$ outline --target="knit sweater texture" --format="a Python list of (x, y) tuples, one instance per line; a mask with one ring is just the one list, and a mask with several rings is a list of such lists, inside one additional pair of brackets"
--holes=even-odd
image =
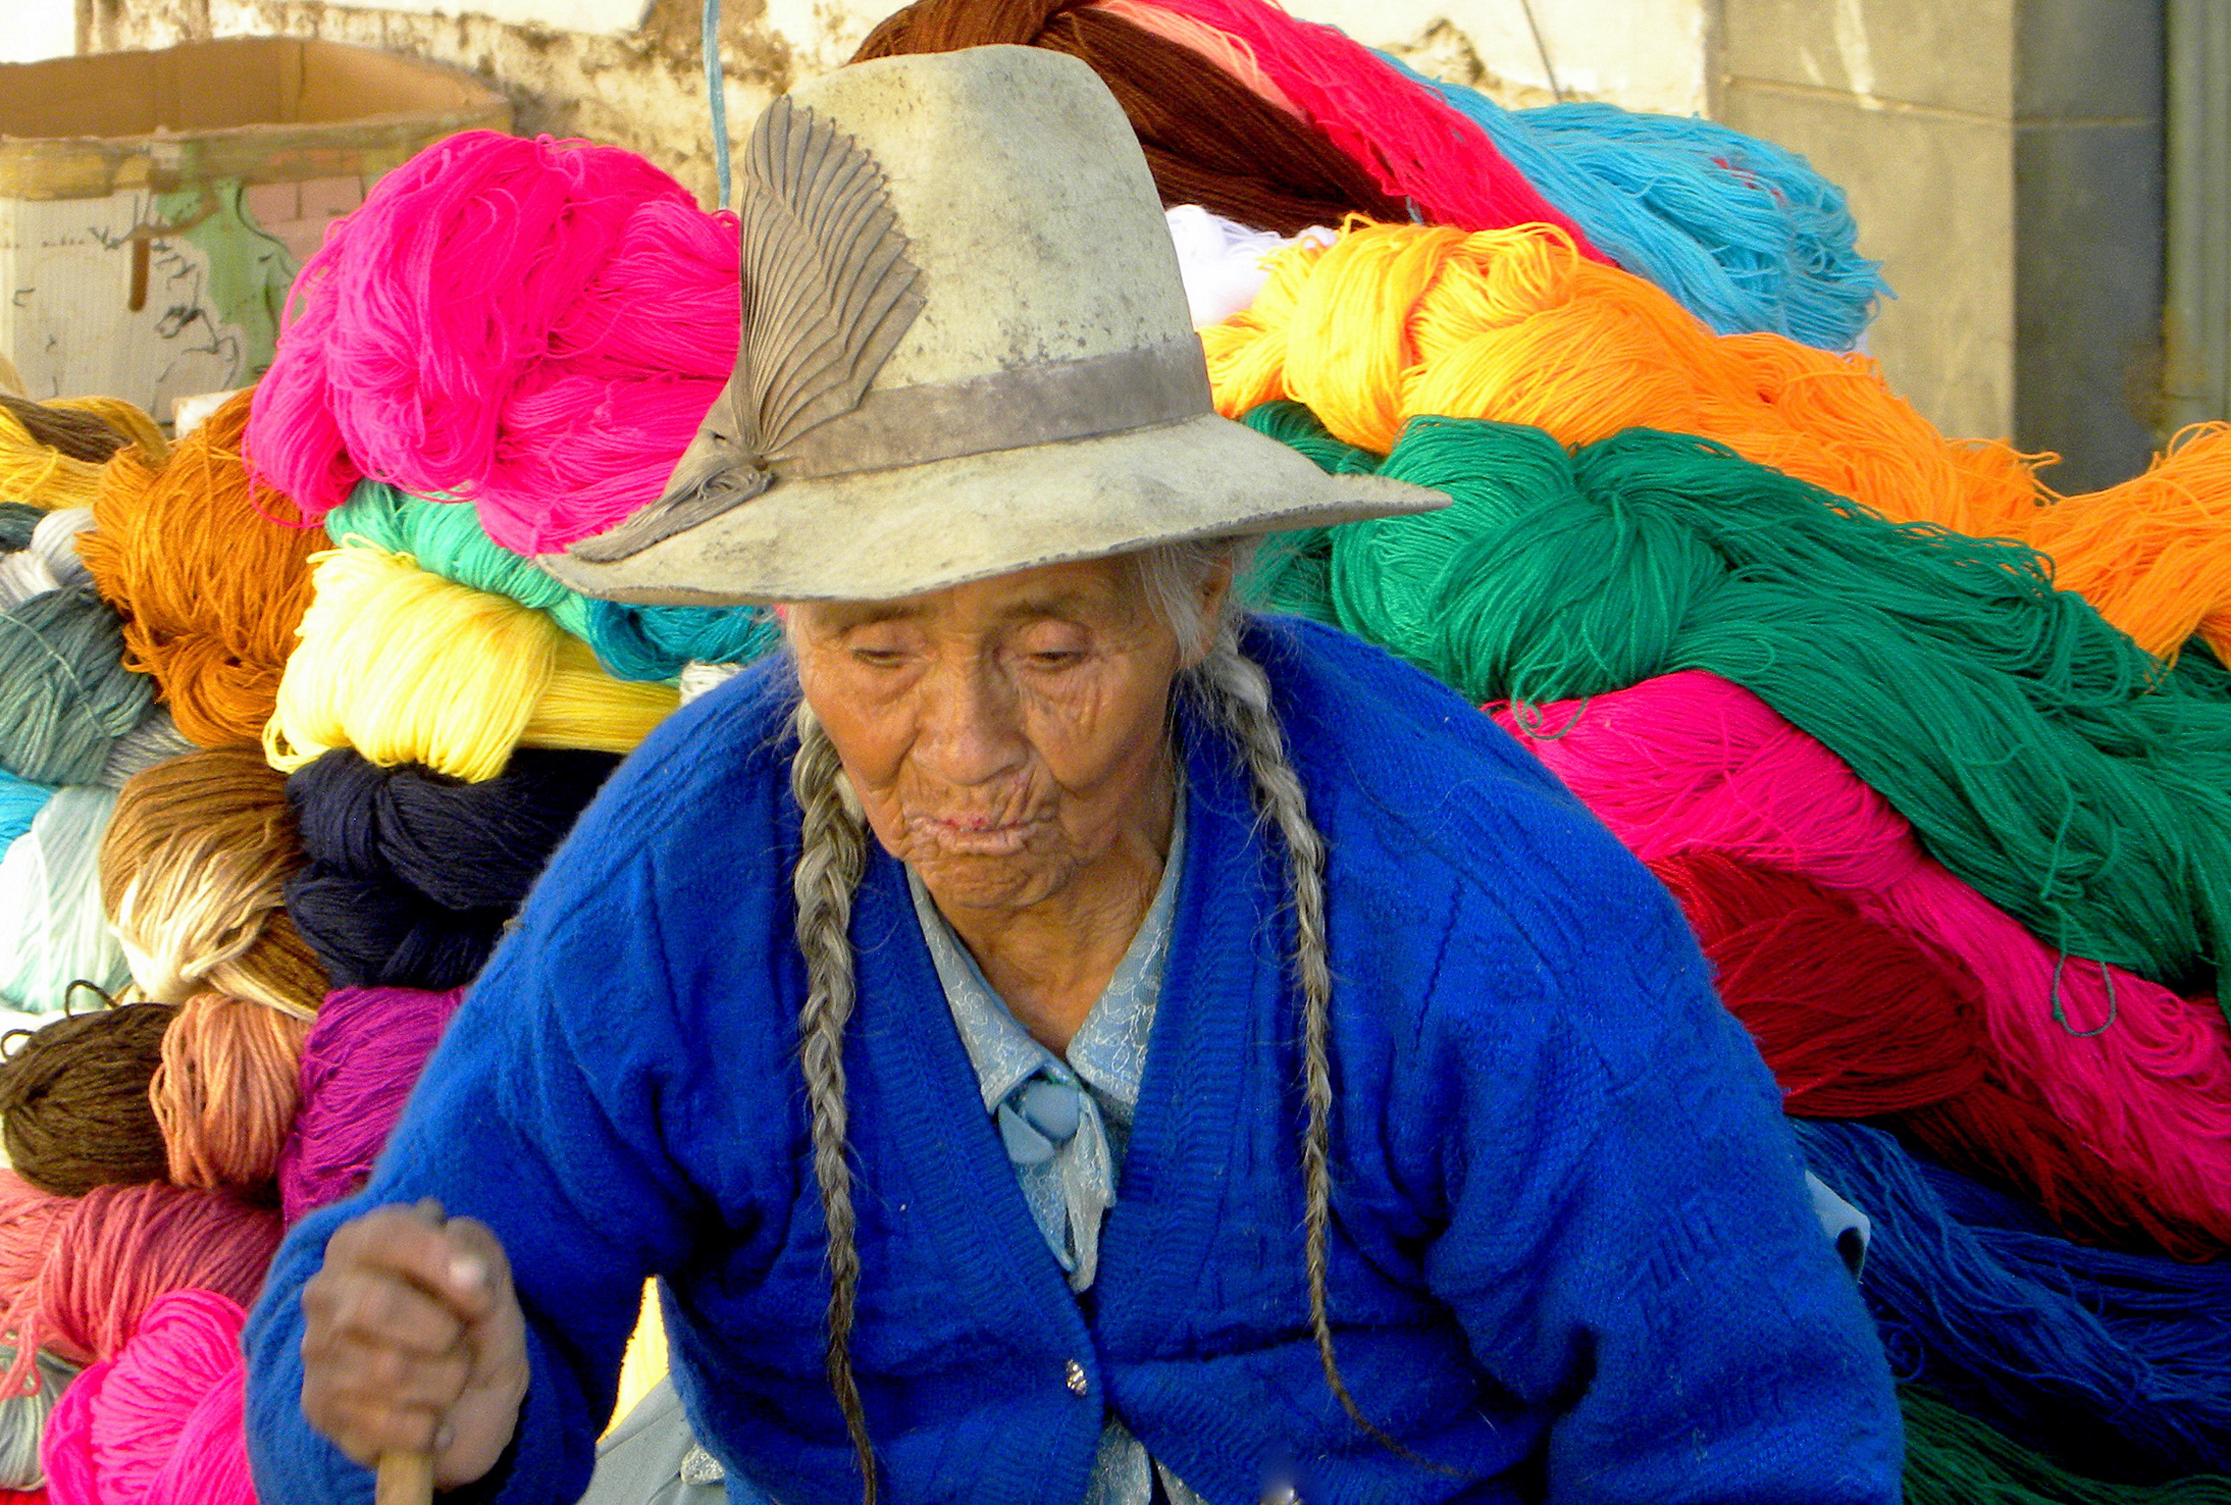
[[(1883, 1505), (1899, 1500), (1899, 1417), (1878, 1337), (1812, 1215), (1776, 1089), (1665, 892), (1523, 749), (1439, 684), (1332, 630), (1272, 619), (1248, 630), (1329, 857), (1334, 1177), (1329, 1296), (1341, 1373), (1364, 1414), (1411, 1456), (1372, 1439), (1334, 1401), (1311, 1336), (1303, 1237), (1301, 1047), (1286, 863), (1225, 740), (1179, 706), (1190, 846), (1137, 1115), (1093, 1290), (1071, 1295), (983, 1106), (895, 860), (872, 853), (851, 921), (859, 993), (845, 1048), (862, 1283), (852, 1348), (886, 1501), (1032, 1505), (1081, 1500), (1107, 1409), (1213, 1505), (1242, 1505), (1289, 1481), (1309, 1505), (1486, 1501)], [(528, 1330), (531, 1384), (499, 1490), (500, 1505), (563, 1505), (584, 1488), (646, 1275), (662, 1276), (674, 1377), (707, 1448), (788, 1505), (850, 1505), (861, 1483), (824, 1371), (825, 1248), (796, 1053), (805, 972), (791, 933), (800, 816), (788, 789), (790, 684), (780, 664), (744, 676), (669, 719), (608, 784), (556, 858), (446, 1034), (367, 1188), (291, 1231), (247, 1330), (249, 1448), (263, 1505), (369, 1503), (373, 1484), (302, 1417), (299, 1294), (338, 1224), (376, 1205), (427, 1198), (490, 1224), (509, 1252)]]

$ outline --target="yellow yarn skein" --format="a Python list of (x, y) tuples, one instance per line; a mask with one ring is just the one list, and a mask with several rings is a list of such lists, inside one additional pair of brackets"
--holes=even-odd
[(588, 646), (562, 632), (548, 614), (422, 571), (411, 556), (369, 547), (348, 547), (313, 556), (314, 595), (278, 689), (277, 708), (264, 732), (264, 753), (273, 766), (287, 773), (344, 744), (383, 767), (412, 762), (470, 782), (493, 778), (519, 745), (624, 752), (633, 749), (680, 701), (672, 686), (619, 681), (602, 670)]

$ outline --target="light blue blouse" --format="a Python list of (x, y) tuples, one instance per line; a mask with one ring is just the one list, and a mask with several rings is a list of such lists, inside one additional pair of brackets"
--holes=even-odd
[[(1013, 1016), (910, 870), (913, 900), (946, 1000), (978, 1079), (986, 1112), (994, 1116), (1029, 1207), (1074, 1292), (1089, 1289), (1095, 1277), (1101, 1219), (1116, 1200), (1121, 1162), (1132, 1124), (1160, 994), (1184, 852), (1184, 797), (1181, 789), (1163, 876), (1139, 931), (1063, 1055), (1035, 1040)], [(1200, 1505), (1199, 1497), (1156, 1463), (1119, 1420), (1110, 1415), (1105, 1425), (1084, 1505), (1147, 1505), (1156, 1471), (1173, 1505)]]

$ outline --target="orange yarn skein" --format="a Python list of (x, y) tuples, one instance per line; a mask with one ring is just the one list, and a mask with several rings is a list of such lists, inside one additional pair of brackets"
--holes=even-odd
[(240, 447), (252, 394), (243, 391), (179, 444), (166, 464), (156, 465), (142, 449), (121, 450), (104, 467), (94, 507), (95, 529), (79, 539), (79, 552), (100, 593), (124, 616), (127, 667), (153, 675), (183, 735), (205, 748), (258, 740), (274, 708), (282, 670), (312, 595), (308, 557), (331, 546), (323, 528), (293, 526), (299, 515), (289, 499), (265, 486), (251, 490)]
[[(2165, 657), (2190, 636), (2204, 637), (2220, 661), (2231, 663), (2231, 425), (2212, 423), (2183, 430), (2146, 473), (2103, 491), (2065, 498), (2035, 513), (2029, 541), (2055, 560), (2058, 584), (2081, 593), (2143, 644)], [(2163, 581), (2193, 582), (2175, 593), (2160, 588)]]
[(1823, 352), (1770, 333), (1718, 337), (1651, 282), (1582, 257), (1559, 231), (1542, 225), (1476, 232), (1351, 220), (1334, 246), (1296, 245), (1270, 258), (1271, 276), (1253, 308), (1202, 333), (1220, 411), (1235, 417), (1263, 401), (1289, 397), (1310, 407), (1338, 439), (1385, 454), (1411, 416), (1437, 415), (1534, 425), (1577, 447), (1635, 426), (1700, 435), (1901, 522), (1927, 521), (1970, 536), (2017, 538), (2053, 558), (2062, 588), (2077, 590), (2153, 654), (2170, 660), (2196, 631), (2231, 661), (2231, 429), (2202, 429), (2141, 477), (2101, 492), (2061, 499), (2035, 477), (2038, 462), (2002, 441), (1949, 440), (1885, 384), (1871, 359)]
[(202, 993), (180, 1005), (161, 1041), (161, 1061), (148, 1091), (167, 1148), (170, 1179), (177, 1185), (258, 1195), (270, 1192), (280, 1155), (298, 1108), (300, 1064), (309, 1024), (271, 1008), (215, 993)]

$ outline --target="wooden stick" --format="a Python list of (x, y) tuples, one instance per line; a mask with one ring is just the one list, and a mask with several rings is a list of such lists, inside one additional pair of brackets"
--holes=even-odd
[(411, 1453), (387, 1453), (381, 1457), (377, 1472), (375, 1505), (433, 1505), (433, 1461), (430, 1455)]

